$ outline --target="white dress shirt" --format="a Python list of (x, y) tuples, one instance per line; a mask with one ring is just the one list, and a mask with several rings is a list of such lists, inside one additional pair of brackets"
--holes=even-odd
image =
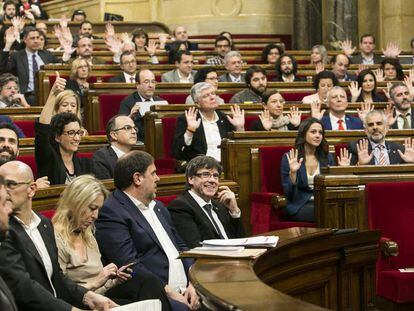
[[(137, 82), (135, 80), (135, 75), (129, 75), (128, 73), (124, 72), (123, 73), (126, 83), (133, 83)], [(134, 80), (132, 81), (131, 82), (131, 77)]]
[[(403, 129), (404, 124), (404, 120), (401, 116), (402, 114), (400, 112), (396, 111), (397, 120), (398, 128), (399, 129)], [(412, 128), (411, 119), (411, 113), (409, 112), (405, 115), (406, 117), (410, 128)]]
[(125, 152), (124, 152), (118, 148), (113, 145), (111, 145), (111, 147), (116, 154), (117, 156), (117, 158), (119, 158), (125, 154)]
[(332, 130), (338, 130), (339, 126), (339, 125), (338, 121), (340, 120), (344, 121), (342, 123), (344, 130), (347, 130), (347, 128), (345, 120), (345, 114), (344, 117), (340, 119), (333, 115), (334, 114), (329, 113), (330, 121), (332, 126)]
[(46, 271), (49, 282), (53, 290), (55, 298), (56, 296), (56, 292), (52, 283), (51, 278), (53, 274), (53, 268), (51, 260), (45, 244), (41, 235), (38, 229), (38, 227), (41, 222), (40, 217), (32, 211), (30, 222), (27, 226), (21, 219), (16, 216), (14, 216), (18, 222), (23, 228), (32, 241), (41, 258)]
[(177, 68), (177, 73), (179, 77), (180, 81), (180, 83), (192, 83), (191, 79), (192, 75), (190, 72), (187, 77), (181, 75), (180, 71)]
[(29, 80), (28, 87), (27, 91), (30, 92), (30, 91), (34, 91), (34, 82), (35, 76), (33, 72), (33, 66), (32, 55), (35, 54), (36, 54), (36, 60), (38, 67), (39, 71), (42, 64), (43, 65), (44, 63), (42, 59), (40, 57), (38, 53), (39, 52), (33, 53), (31, 52), (26, 49), (27, 58), (28, 62), (28, 66)]
[(243, 82), (241, 80), (241, 75), (240, 75), (237, 77), (229, 73), (229, 76), (232, 82), (239, 83)]
[(182, 261), (178, 259), (179, 253), (175, 246), (168, 235), (158, 218), (158, 217), (154, 211), (155, 201), (151, 201), (147, 207), (141, 202), (127, 193), (124, 192), (138, 208), (139, 212), (141, 212), (150, 225), (161, 245), (168, 259), (169, 263), (169, 274), (168, 285), (176, 291), (182, 290), (187, 287), (187, 279)]
[[(218, 125), (219, 118), (216, 112), (214, 112), (214, 119), (210, 121), (205, 118), (201, 112), (200, 113), (202, 122), (204, 129), (207, 147), (207, 151), (206, 155), (214, 158), (221, 163), (221, 150), (219, 147), (221, 144), (221, 137)], [(191, 145), (192, 140), (193, 136), (188, 135), (186, 130), (184, 137), (184, 141), (187, 146)]]

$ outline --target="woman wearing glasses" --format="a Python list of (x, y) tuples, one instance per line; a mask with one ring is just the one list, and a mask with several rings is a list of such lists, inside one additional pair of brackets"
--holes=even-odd
[[(209, 83), (214, 86), (214, 87), (217, 92), (218, 86), (218, 75), (216, 70), (212, 67), (204, 67), (206, 68), (199, 69), (195, 75), (194, 78), (194, 85), (200, 82), (205, 82)], [(185, 103), (188, 104), (194, 104), (194, 101), (190, 93), (186, 99)], [(216, 96), (216, 102), (219, 104), (224, 104), (224, 100), (217, 95)]]

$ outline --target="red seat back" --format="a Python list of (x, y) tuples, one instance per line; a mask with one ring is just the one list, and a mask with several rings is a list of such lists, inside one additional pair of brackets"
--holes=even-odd
[(186, 99), (189, 94), (190, 93), (166, 93), (158, 95), (163, 99), (165, 100), (170, 104), (185, 104)]
[(177, 196), (178, 195), (168, 195), (170, 196), (166, 196), (156, 197), (156, 200), (160, 201), (166, 206), (170, 204), (172, 200), (173, 201)]
[(245, 129), (249, 131), (250, 131), (252, 127), (252, 123), (256, 120), (257, 120), (260, 118), (256, 115), (246, 115), (245, 118)]
[(296, 92), (284, 92), (282, 91), (281, 93), (283, 97), (286, 101), (302, 101), (302, 99), (306, 96), (310, 95), (314, 93), (314, 91)]
[(218, 95), (224, 100), (224, 103), (229, 103), (231, 98), (234, 96), (234, 93), (223, 93)]
[(171, 156), (172, 147), (174, 139), (174, 135), (177, 121), (177, 117), (165, 117), (167, 118), (162, 118), (163, 146), (164, 157), (166, 158), (170, 158)]
[(103, 130), (106, 128), (106, 125), (110, 118), (118, 114), (121, 101), (126, 97), (129, 95), (125, 94), (100, 94), (102, 95), (99, 95), (100, 117), (99, 115), (100, 121), (100, 129)]
[(31, 169), (35, 178), (37, 178), (37, 167), (34, 155), (21, 155), (17, 157), (17, 160), (22, 162), (28, 165)]
[(19, 127), (23, 132), (26, 138), (31, 138), (35, 137), (34, 126), (35, 121), (33, 120), (14, 120), (13, 123)]

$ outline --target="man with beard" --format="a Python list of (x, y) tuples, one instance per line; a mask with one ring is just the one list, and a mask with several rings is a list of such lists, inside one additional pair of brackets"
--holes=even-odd
[(267, 86), (267, 82), (266, 71), (262, 67), (254, 65), (249, 68), (246, 72), (245, 78), (246, 80), (246, 84), (248, 88), (241, 91), (237, 93), (230, 99), (230, 103), (263, 103), (262, 96), (266, 90)]
[(414, 163), (414, 140), (410, 138), (405, 139), (404, 147), (402, 144), (390, 141), (386, 141), (385, 138), (388, 128), (387, 119), (383, 111), (373, 110), (366, 114), (364, 121), (365, 132), (368, 139), (362, 139), (358, 141), (351, 142), (348, 147), (351, 157), (351, 165), (385, 165), (407, 163)]
[[(4, 178), (0, 174), (0, 244), (6, 239), (9, 228), (9, 215), (11, 214), (12, 210), (9, 204), (6, 204), (6, 197), (7, 195), (5, 186), (5, 182)], [(4, 281), (0, 275), (0, 310), (4, 310), (17, 311), (17, 308), (14, 301), (12, 294)], [(0, 257), (0, 261), (2, 260)]]
[(276, 76), (275, 81), (285, 82), (304, 81), (304, 78), (296, 76), (297, 71), (298, 67), (296, 59), (291, 55), (284, 53), (279, 58), (276, 62), (275, 66), (276, 72)]
[(19, 107), (30, 107), (25, 98), (24, 95), (19, 92), (18, 78), (11, 74), (5, 73), (0, 76), (0, 108)]
[(3, 12), (2, 21), (11, 21), (13, 17), (17, 16), (16, 15), (16, 4), (14, 1), (10, 0), (6, 0), (3, 5)]
[(392, 116), (388, 118), (388, 125), (393, 129), (412, 129), (414, 125), (414, 113), (411, 107), (411, 102), (412, 102), (409, 90), (405, 84), (399, 83), (395, 83), (390, 89), (390, 99), (393, 105), (394, 109)]

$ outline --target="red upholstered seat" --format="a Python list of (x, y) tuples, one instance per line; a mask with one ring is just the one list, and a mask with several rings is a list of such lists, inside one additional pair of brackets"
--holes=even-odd
[[(110, 118), (117, 114), (118, 114), (121, 101), (126, 97), (129, 95), (125, 94), (100, 94), (102, 95), (99, 95), (100, 117), (99, 115), (100, 121), (100, 130), (105, 130), (107, 122), (108, 122)], [(93, 133), (91, 134), (95, 134), (97, 133)]]
[(170, 202), (174, 200), (177, 196), (178, 195), (169, 195), (171, 196), (166, 196), (156, 197), (156, 200), (160, 201), (166, 206), (170, 204)]
[(185, 104), (186, 99), (189, 94), (190, 93), (164, 93), (159, 95), (162, 99), (166, 100), (169, 104)]
[(306, 96), (310, 95), (314, 93), (313, 91), (293, 92), (284, 92), (282, 91), (281, 93), (283, 97), (286, 101), (302, 101), (302, 99)]
[(162, 124), (163, 142), (163, 150), (164, 156), (161, 158), (155, 160), (155, 164), (157, 168), (157, 174), (160, 175), (171, 174), (175, 172), (175, 168), (176, 160), (171, 157), (171, 153), (177, 119), (176, 117), (166, 117), (161, 119)]
[(414, 207), (412, 197), (414, 190), (414, 182), (389, 182), (385, 183), (371, 183), (367, 184), (365, 189), (368, 212), (369, 229), (381, 229), (382, 239), (390, 239), (398, 243), (399, 253), (397, 257), (385, 257), (380, 254), (377, 263), (377, 295), (396, 303), (405, 303), (414, 302), (414, 273), (402, 273), (397, 269), (404, 268), (414, 267), (414, 228), (413, 224), (414, 214)]
[(245, 130), (251, 130), (252, 126), (252, 124), (254, 121), (259, 119), (260, 118), (256, 115), (246, 115), (245, 118)]
[(271, 203), (272, 197), (277, 194), (283, 194), (283, 190), (281, 182), (281, 177), (280, 164), (283, 155), (292, 148), (288, 146), (267, 146), (263, 147), (259, 147), (259, 156), (261, 183), (260, 192), (251, 192), (251, 216), (252, 234), (257, 234), (274, 230), (292, 227), (314, 227), (313, 223), (283, 221), (283, 211), (279, 210), (275, 211)]
[(93, 152), (80, 152), (76, 154), (78, 155), (77, 156), (80, 158), (87, 158), (91, 159), (93, 155)]
[(35, 136), (34, 127), (35, 120), (15, 120), (14, 123), (16, 125), (21, 129), (27, 138), (31, 138)]
[(19, 155), (17, 158), (17, 160), (22, 162), (26, 164), (31, 168), (35, 178), (37, 178), (37, 167), (34, 155)]
[(224, 103), (229, 103), (230, 101), (230, 99), (235, 95), (232, 93), (223, 93), (218, 95), (224, 100)]
[(38, 213), (50, 219), (52, 219), (55, 213), (55, 210), (51, 209), (53, 210), (47, 210), (41, 211)]

